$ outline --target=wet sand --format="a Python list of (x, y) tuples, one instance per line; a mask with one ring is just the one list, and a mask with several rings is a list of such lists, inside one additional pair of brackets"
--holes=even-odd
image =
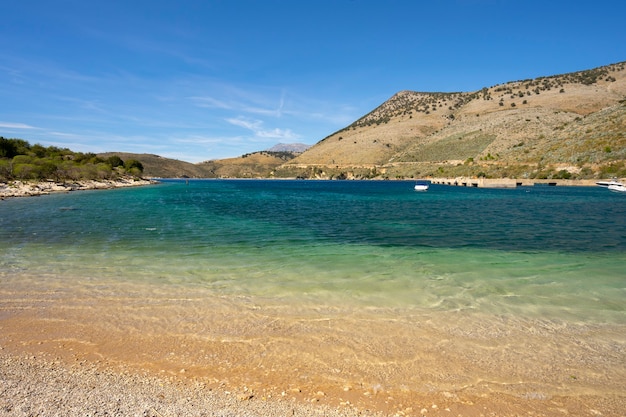
[(145, 284), (84, 282), (70, 290), (48, 281), (34, 287), (9, 279), (0, 284), (0, 398), (0, 415), (81, 415), (103, 413), (126, 415), (350, 415), (509, 416), (526, 415), (549, 416), (620, 416), (626, 407), (626, 324), (595, 325), (548, 320), (481, 315), (467, 311), (439, 312), (300, 303), (296, 300), (285, 300), (216, 296), (206, 289)]

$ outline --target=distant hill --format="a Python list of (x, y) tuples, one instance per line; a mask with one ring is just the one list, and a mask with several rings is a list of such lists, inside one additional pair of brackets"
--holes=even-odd
[(106, 158), (115, 154), (124, 160), (131, 159), (135, 159), (141, 162), (144, 168), (143, 175), (146, 177), (169, 178), (179, 178), (183, 177), (198, 178), (203, 178), (208, 176), (208, 172), (204, 170), (202, 166), (182, 161), (166, 158), (152, 154), (141, 154), (118, 152), (109, 152), (97, 154), (101, 157)]
[(203, 171), (207, 173), (206, 177), (211, 178), (263, 178), (272, 176), (274, 170), (286, 162), (294, 158), (298, 154), (288, 151), (261, 151), (243, 155), (241, 157), (217, 160), (207, 161), (197, 164)]
[(437, 93), (401, 91), (372, 111), (345, 128), (325, 138), (300, 155), (275, 170), (274, 176), (333, 178), (381, 178), (447, 176), (469, 176), (531, 178), (575, 177), (580, 178), (626, 176), (626, 63), (622, 62), (590, 70), (512, 82), (485, 88), (473, 92)]
[(149, 178), (265, 178), (270, 176), (273, 170), (296, 156), (297, 153), (286, 151), (279, 152), (261, 151), (248, 154), (235, 158), (207, 161), (195, 164), (178, 160), (165, 158), (154, 154), (141, 154), (118, 152), (110, 152), (98, 154), (103, 159), (113, 155), (118, 155), (122, 160), (135, 159), (141, 162), (144, 168), (143, 176)]
[(280, 143), (275, 145), (266, 151), (271, 152), (284, 152), (301, 153), (307, 150), (311, 146), (306, 144), (300, 143), (294, 143), (286, 144)]

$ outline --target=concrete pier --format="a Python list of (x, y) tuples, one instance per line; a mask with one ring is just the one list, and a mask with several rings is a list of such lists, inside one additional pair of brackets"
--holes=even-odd
[(455, 178), (434, 178), (430, 179), (431, 183), (435, 184), (466, 187), (481, 188), (514, 188), (524, 186), (595, 186), (597, 179), (581, 180), (542, 179), (514, 179), (505, 178), (495, 179), (479, 178), (457, 177)]

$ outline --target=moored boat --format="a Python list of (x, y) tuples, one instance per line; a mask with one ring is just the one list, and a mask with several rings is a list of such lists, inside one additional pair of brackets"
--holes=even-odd
[(430, 184), (427, 182), (419, 182), (414, 186), (414, 190), (417, 191), (424, 191), (428, 190)]
[(610, 191), (621, 192), (626, 193), (626, 185), (622, 184), (611, 184), (613, 185), (609, 185), (608, 188)]
[(600, 181), (596, 182), (596, 185), (603, 187), (618, 186), (623, 186), (623, 184), (615, 179), (614, 177), (611, 181)]

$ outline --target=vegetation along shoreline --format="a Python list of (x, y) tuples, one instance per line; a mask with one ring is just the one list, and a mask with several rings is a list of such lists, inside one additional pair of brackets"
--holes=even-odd
[(112, 155), (107, 158), (103, 158), (91, 153), (74, 152), (70, 150), (53, 146), (45, 147), (39, 144), (32, 145), (23, 139), (7, 139), (0, 136), (0, 199), (11, 197), (37, 196), (58, 192), (66, 192), (82, 190), (107, 189), (134, 186), (147, 185), (154, 182), (142, 177), (144, 169), (142, 163), (135, 159), (128, 159), (124, 162), (118, 155)]

